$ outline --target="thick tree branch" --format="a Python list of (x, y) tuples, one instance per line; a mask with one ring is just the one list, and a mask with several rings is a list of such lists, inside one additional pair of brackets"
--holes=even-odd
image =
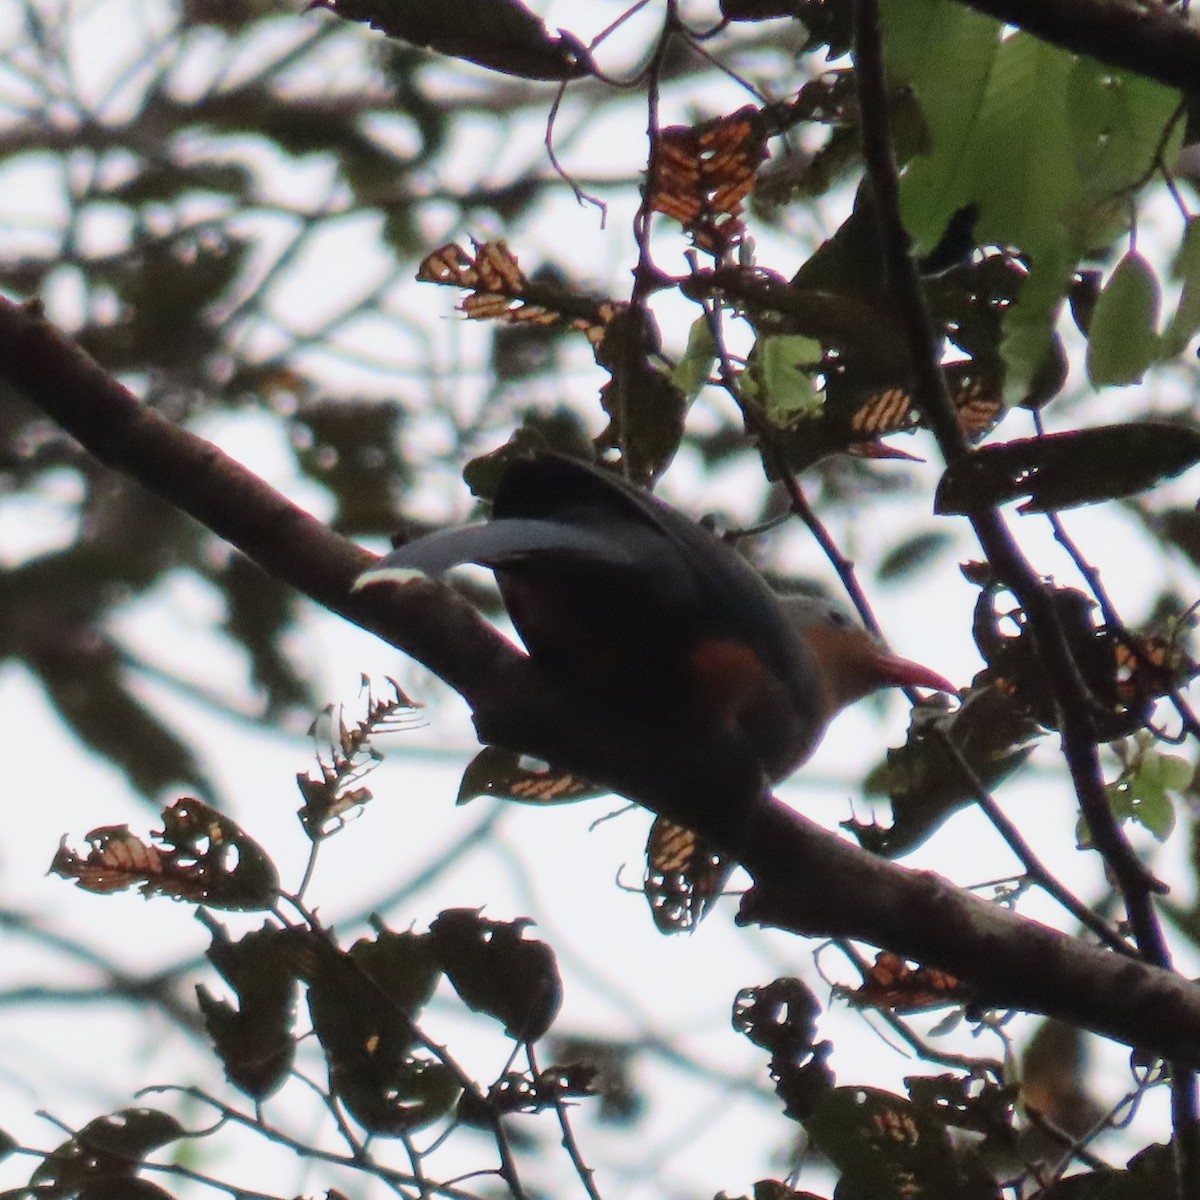
[(1063, 49), (1086, 55), (1108, 65), (1124, 69), (1188, 93), (1200, 89), (1200, 31), (1179, 10), (1156, 2), (1142, 7), (1123, 0), (960, 0), (965, 6), (1015, 26)]
[(420, 584), (356, 595), (348, 589), (369, 555), (308, 516), (220, 451), (148, 410), (59, 332), (29, 310), (0, 299), (0, 377), (16, 386), (103, 461), (167, 498), (305, 594), (416, 657), (461, 692), (471, 705), (482, 737), (551, 760), (691, 827), (739, 858), (757, 881), (742, 919), (767, 922), (805, 934), (856, 938), (945, 969), (970, 982), (987, 1003), (1045, 1013), (1180, 1061), (1200, 1063), (1200, 990), (1175, 975), (1086, 944), (962, 892), (936, 876), (877, 859), (765, 796), (759, 766), (722, 741), (684, 750), (661, 731), (556, 690), (529, 662), (445, 589)]
[[(467, 604), (432, 586), (409, 589), (401, 596), (380, 597), (378, 589), (353, 594), (351, 583), (373, 559), (369, 553), (326, 527), (207, 441), (173, 425), (145, 407), (73, 342), (40, 318), (34, 307), (24, 308), (0, 297), (0, 375), (45, 411), (105, 465), (133, 479), (192, 517), (255, 561), (265, 572), (292, 586), (320, 604), (424, 662), (471, 702), (500, 665), (519, 666), (525, 659)], [(431, 591), (438, 603), (428, 603)]]

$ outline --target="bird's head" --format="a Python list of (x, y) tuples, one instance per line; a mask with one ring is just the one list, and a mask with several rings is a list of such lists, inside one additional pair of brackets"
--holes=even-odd
[(839, 604), (824, 598), (797, 594), (781, 598), (783, 609), (811, 655), (822, 692), (822, 707), (827, 719), (857, 700), (885, 687), (913, 687), (956, 693), (954, 685), (933, 670), (894, 654), (880, 638), (863, 627), (859, 621)]

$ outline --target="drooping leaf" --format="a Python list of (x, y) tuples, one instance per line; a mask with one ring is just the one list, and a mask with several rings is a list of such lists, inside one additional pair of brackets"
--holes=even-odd
[(464, 772), (455, 803), (463, 804), (482, 796), (491, 796), (533, 805), (549, 805), (571, 803), (609, 793), (607, 788), (600, 787), (543, 763), (530, 761), (527, 757), (499, 747), (485, 747), (472, 760)]
[(1132, 495), (1179, 474), (1200, 462), (1200, 433), (1185, 425), (1146, 421), (1058, 433), (983, 446), (956, 462), (943, 474), (935, 499), (935, 511), (942, 514), (972, 514), (1023, 496), (1030, 498), (1019, 510), (1024, 513), (1052, 511)]
[(975, 236), (980, 244), (1015, 247), (1031, 266), (1021, 297), (1005, 315), (1002, 347), (1006, 401), (1020, 403), (1046, 359), (1055, 321), (1080, 257), (1112, 239), (1128, 221), (1127, 193), (1147, 176), (1166, 138), (1179, 97), (1171, 90), (1061, 50), (1021, 31), (1002, 35), (1001, 23), (972, 14), (947, 0), (895, 0), (882, 8), (891, 81), (912, 87), (920, 103), (929, 134), (928, 143), (908, 165), (901, 186), (905, 221), (921, 252), (930, 249), (954, 213), (969, 207), (975, 211)]
[(453, 4), (430, 4), (417, 0), (315, 0), (311, 7), (325, 7), (346, 19), (365, 22), (389, 36), (487, 67), (509, 75), (536, 80), (568, 80), (590, 74), (594, 70), (588, 49), (572, 35), (560, 31), (558, 38), (550, 36), (544, 24), (519, 0), (458, 0)]
[(1094, 387), (1126, 386), (1140, 382), (1145, 371), (1161, 357), (1162, 347), (1158, 331), (1160, 291), (1156, 275), (1147, 261), (1134, 251), (1123, 257), (1102, 289), (1091, 317), (1086, 361), (1088, 377)]
[(413, 992), (393, 998), (386, 989), (393, 969), (385, 950), (380, 981), (372, 977), (363, 965), (378, 965), (375, 953), (353, 956), (324, 941), (312, 955), (307, 968), (308, 1000), (314, 1031), (326, 1056), (331, 1088), (361, 1127), (377, 1135), (396, 1136), (421, 1127), (446, 1115), (456, 1102), (462, 1085), (445, 1063), (411, 1053), (417, 1033), (404, 1004), (413, 998)]
[(222, 926), (202, 911), (198, 914), (213, 936), (206, 956), (237, 996), (237, 1007), (217, 998), (201, 983), (195, 989), (207, 1032), (224, 1067), (227, 1080), (257, 1102), (274, 1093), (286, 1079), (294, 1060), (295, 1046), (293, 1035), (297, 989), (298, 959), (310, 935), (305, 931), (284, 929), (267, 924), (233, 942)]
[(610, 372), (613, 378), (601, 388), (601, 403), (610, 423), (595, 441), (598, 449), (614, 448), (621, 452), (621, 468), (626, 477), (646, 485), (656, 480), (670, 463), (682, 439), (688, 404), (687, 398), (673, 380), (661, 356), (661, 339), (653, 315), (643, 306), (629, 306), (617, 311), (607, 325), (596, 351), (596, 362)]
[(684, 396), (687, 403), (691, 404), (709, 380), (718, 353), (707, 316), (701, 316), (695, 320), (689, 328), (687, 343), (684, 354), (676, 364), (671, 376), (671, 381)]
[(473, 909), (445, 909), (430, 925), (433, 954), (465, 1004), (500, 1020), (510, 1038), (532, 1042), (543, 1036), (557, 1016), (562, 1002), (562, 985), (554, 952), (545, 942), (522, 937), (529, 919), (502, 922), (487, 920)]
[(1188, 221), (1181, 244), (1171, 268), (1172, 279), (1182, 282), (1182, 290), (1177, 307), (1162, 336), (1163, 354), (1168, 357), (1182, 354), (1200, 327), (1200, 219), (1193, 218)]
[(1000, 50), (997, 23), (966, 8), (933, 0), (899, 3), (893, 1), (881, 5), (890, 82), (913, 88), (925, 119), (929, 152), (918, 156), (909, 165), (902, 183), (902, 203), (906, 226), (915, 236), (923, 252), (933, 247), (954, 211), (973, 201), (970, 151), (980, 132), (977, 125), (988, 116), (984, 110), (990, 78)]
[(975, 790), (970, 778), (962, 771), (942, 739), (951, 739), (984, 787), (993, 788), (1025, 762), (1042, 728), (1012, 696), (997, 687), (971, 686), (954, 712), (948, 712), (936, 701), (914, 707), (906, 744), (888, 751), (885, 762), (872, 771), (863, 785), (868, 794), (887, 794), (893, 810), (893, 824), (888, 827), (851, 820), (842, 824), (870, 851), (890, 857), (904, 855), (930, 836), (948, 817), (974, 800)]
[(441, 970), (434, 953), (430, 935), (407, 931), (395, 932), (384, 927), (378, 918), (371, 918), (377, 934), (373, 939), (361, 938), (350, 947), (349, 956), (375, 983), (390, 1002), (395, 1005), (407, 1016), (414, 1019), (431, 998), (441, 975)]
[(691, 830), (658, 816), (653, 823), (647, 844), (644, 890), (656, 928), (664, 934), (694, 931), (722, 890), (733, 868), (732, 862)]
[(124, 1109), (92, 1120), (77, 1133), (47, 1154), (30, 1178), (31, 1188), (48, 1190), (54, 1196), (97, 1194), (86, 1190), (108, 1185), (114, 1188), (108, 1195), (152, 1196), (159, 1192), (136, 1188), (135, 1174), (148, 1154), (183, 1137), (185, 1130), (173, 1116), (155, 1109), (141, 1107)]

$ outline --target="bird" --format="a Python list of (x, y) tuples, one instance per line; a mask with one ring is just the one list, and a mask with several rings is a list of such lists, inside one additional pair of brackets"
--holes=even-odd
[(599, 703), (618, 705), (624, 717), (652, 722), (664, 737), (703, 739), (728, 733), (744, 740), (772, 785), (788, 777), (810, 756), (837, 712), (882, 687), (905, 686), (954, 693), (954, 685), (927, 667), (896, 655), (836, 602), (808, 594), (781, 595), (725, 540), (651, 494), (597, 465), (546, 452), (511, 460), (498, 478), (490, 520), (430, 533), (392, 550), (359, 575), (355, 589), (442, 575), (460, 564), (475, 563), (493, 570), (506, 610), (530, 657), (549, 677)]

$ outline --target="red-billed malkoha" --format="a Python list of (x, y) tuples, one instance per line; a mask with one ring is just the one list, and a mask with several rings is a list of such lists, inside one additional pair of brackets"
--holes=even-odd
[(620, 705), (622, 714), (657, 722), (669, 736), (704, 738), (718, 732), (742, 735), (773, 783), (791, 774), (812, 752), (832, 717), (843, 707), (885, 686), (910, 686), (954, 692), (953, 685), (931, 670), (895, 655), (836, 604), (807, 595), (779, 596), (727, 543), (661, 501), (602, 470), (571, 459), (543, 455), (515, 461), (504, 470), (496, 490), (491, 520), (424, 536), (389, 553), (360, 576), (356, 587), (439, 575), (457, 564), (476, 563), (492, 569), (514, 626), (531, 656), (545, 672), (596, 701)]

